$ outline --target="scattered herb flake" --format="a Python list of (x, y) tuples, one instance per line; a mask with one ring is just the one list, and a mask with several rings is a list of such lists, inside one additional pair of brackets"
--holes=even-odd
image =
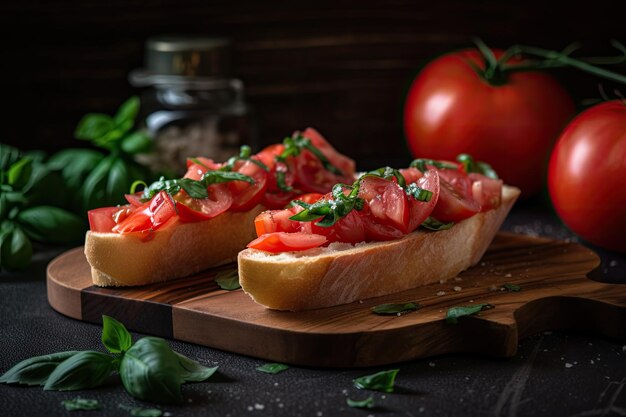
[(394, 370), (383, 371), (370, 375), (360, 377), (354, 380), (354, 387), (361, 389), (365, 389), (384, 392), (390, 393), (394, 391), (394, 382), (399, 369), (392, 369)]
[(373, 408), (374, 406), (374, 400), (371, 396), (366, 399), (362, 400), (353, 400), (349, 398), (346, 399), (346, 402), (349, 407), (356, 408)]
[(231, 270), (223, 271), (218, 273), (215, 278), (215, 281), (221, 289), (230, 291), (235, 290), (241, 288), (239, 281), (238, 272), (237, 268)]
[(290, 366), (284, 364), (278, 363), (268, 363), (263, 365), (256, 368), (256, 370), (262, 372), (270, 374), (276, 374), (284, 371), (288, 369), (289, 367)]
[(518, 285), (509, 283), (505, 283), (504, 285), (503, 283), (503, 287), (506, 291), (513, 292), (517, 292), (521, 291), (521, 287)]
[(446, 318), (446, 322), (452, 324), (457, 324), (460, 317), (469, 316), (476, 314), (481, 311), (491, 309), (495, 307), (490, 304), (477, 304), (470, 306), (458, 306), (449, 308), (447, 312)]
[(407, 302), (409, 303), (385, 304), (377, 305), (371, 309), (372, 312), (379, 315), (398, 315), (412, 311), (416, 310), (421, 307), (418, 303), (414, 302)]
[(159, 417), (163, 415), (163, 414), (162, 410), (154, 408), (133, 408), (130, 412), (131, 416), (142, 417)]
[(64, 406), (67, 411), (77, 411), (81, 410), (83, 411), (98, 410), (102, 409), (98, 401), (99, 400), (91, 399), (87, 399), (78, 397), (76, 398), (62, 401), (62, 405)]

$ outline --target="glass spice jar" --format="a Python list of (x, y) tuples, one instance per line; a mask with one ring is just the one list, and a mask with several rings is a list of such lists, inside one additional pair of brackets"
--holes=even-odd
[(227, 38), (175, 36), (160, 36), (147, 39), (145, 46), (145, 68), (133, 70), (129, 75), (129, 81), (132, 86), (142, 88), (141, 99), (141, 119), (154, 139), (154, 147), (150, 153), (138, 156), (138, 162), (148, 166), (153, 172), (170, 177), (183, 175), (188, 157), (205, 156), (219, 163), (238, 153), (240, 146), (245, 144), (255, 148), (256, 132), (251, 109), (245, 100), (243, 82), (232, 75), (232, 42)]

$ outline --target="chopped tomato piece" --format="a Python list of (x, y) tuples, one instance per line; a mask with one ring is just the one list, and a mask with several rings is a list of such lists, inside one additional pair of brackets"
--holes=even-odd
[(339, 242), (352, 243), (352, 244), (365, 241), (366, 236), (364, 226), (362, 220), (356, 211), (351, 211), (344, 217), (337, 221), (334, 225), (327, 227), (317, 226), (315, 221), (302, 223), (302, 231), (308, 233), (326, 236), (328, 242)]
[(472, 216), (480, 211), (480, 204), (473, 199), (470, 188), (467, 193), (461, 191), (451, 183), (440, 177), (440, 192), (437, 204), (432, 212), (432, 216), (438, 220), (444, 222), (457, 222)]
[(359, 192), (359, 197), (364, 199), (368, 205), (371, 213), (376, 219), (380, 223), (389, 225), (407, 234), (409, 230), (410, 214), (409, 202), (407, 196), (402, 187), (395, 182), (378, 177), (368, 176), (361, 181)]
[(165, 224), (175, 215), (175, 208), (174, 201), (165, 191), (161, 191), (150, 200), (140, 207), (137, 208), (124, 219), (111, 229), (112, 231), (120, 234), (126, 233), (150, 230), (157, 230)]
[(358, 213), (360, 217), (364, 228), (365, 236), (365, 241), (387, 241), (401, 238), (405, 233), (391, 225), (380, 223), (377, 218), (372, 215), (368, 206), (365, 206), (363, 210)]
[(405, 181), (407, 185), (415, 182), (424, 175), (419, 169), (413, 167), (409, 167), (409, 168), (399, 170), (405, 179)]
[(417, 229), (433, 211), (439, 199), (440, 189), (440, 184), (438, 172), (436, 170), (430, 169), (420, 178), (419, 178), (415, 184), (419, 188), (432, 192), (430, 200), (426, 202), (419, 201), (411, 196), (408, 197), (410, 210), (410, 216), (408, 232), (411, 232)]
[(481, 205), (481, 211), (485, 211), (499, 207), (501, 203), (502, 193), (503, 181), (498, 179), (493, 179), (477, 173), (470, 173), (468, 177), (472, 182), (472, 192), (473, 198)]
[(263, 198), (267, 185), (267, 179), (268, 175), (265, 170), (252, 162), (248, 161), (239, 161), (235, 166), (233, 171), (249, 176), (254, 180), (253, 184), (243, 181), (232, 181), (228, 183), (228, 187), (233, 196), (233, 201), (230, 209), (234, 211), (248, 211), (260, 203)]
[(343, 176), (348, 176), (350, 177), (355, 173), (356, 167), (355, 161), (348, 157), (340, 153), (316, 130), (309, 127), (301, 134), (306, 138), (310, 139), (312, 144), (324, 154), (331, 164), (340, 170)]
[(181, 221), (188, 222), (206, 220), (214, 217), (228, 210), (232, 204), (233, 198), (228, 188), (227, 184), (213, 184), (207, 188), (208, 198), (199, 199), (190, 197), (186, 192), (180, 191), (175, 197), (178, 206), (183, 205), (190, 210), (185, 210), (185, 208), (179, 208), (178, 213)]
[[(321, 193), (327, 192), (337, 183), (343, 181), (340, 177), (325, 169), (321, 161), (309, 151), (303, 150), (298, 156), (294, 158), (295, 174), (295, 178), (294, 183), (298, 184), (298, 188), (306, 192)], [(348, 182), (352, 183), (351, 177)]]
[(324, 194), (318, 193), (308, 193), (297, 196), (293, 199), (298, 200), (299, 200), (309, 204), (312, 204), (323, 198), (324, 198)]
[(258, 237), (267, 233), (280, 232), (293, 232), (300, 231), (301, 223), (289, 218), (304, 209), (298, 206), (295, 206), (291, 208), (282, 210), (268, 210), (261, 213), (255, 218), (255, 229)]
[(297, 193), (293, 192), (274, 192), (266, 191), (263, 197), (262, 202), (263, 205), (270, 209), (281, 209), (285, 207), (289, 203), (293, 200), (299, 198)]
[(274, 253), (293, 251), (300, 251), (321, 246), (327, 241), (325, 236), (300, 232), (291, 233), (281, 232), (276, 232), (272, 233), (267, 233), (262, 235), (248, 244), (247, 247)]
[(141, 201), (142, 192), (136, 192), (138, 193), (130, 194), (125, 194), (125, 198), (129, 204), (130, 204), (135, 207), (139, 207), (143, 205), (145, 203)]
[(207, 158), (201, 157), (187, 159), (187, 171), (184, 178), (189, 178), (195, 180), (200, 180), (205, 173), (210, 170), (215, 170), (220, 168), (223, 164), (217, 164), (212, 160)]
[(99, 208), (88, 211), (88, 218), (91, 231), (96, 232), (100, 232), (104, 233), (111, 232), (113, 227), (116, 225), (114, 217), (117, 212), (122, 209), (119, 207), (102, 207), (104, 208)]

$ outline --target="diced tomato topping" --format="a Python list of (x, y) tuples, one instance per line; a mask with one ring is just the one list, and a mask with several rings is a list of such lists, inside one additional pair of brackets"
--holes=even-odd
[[(322, 193), (328, 192), (336, 183), (341, 182), (340, 177), (325, 169), (321, 161), (309, 151), (303, 150), (298, 156), (294, 158), (295, 174), (295, 178), (294, 183), (296, 183), (299, 189), (305, 192)], [(354, 180), (350, 179), (350, 183)]]
[(340, 153), (316, 130), (310, 127), (301, 134), (306, 138), (310, 139), (312, 144), (323, 153), (332, 165), (339, 169), (344, 176), (351, 176), (355, 173), (356, 167), (355, 161), (348, 157)]
[(138, 192), (134, 194), (125, 194), (125, 198), (129, 204), (130, 204), (135, 207), (139, 207), (143, 205), (145, 203), (141, 201), (142, 192)]
[(362, 219), (355, 211), (351, 211), (348, 215), (338, 220), (334, 225), (327, 227), (317, 226), (315, 221), (311, 222), (303, 222), (301, 230), (306, 233), (315, 234), (326, 236), (328, 242), (339, 242), (352, 243), (352, 244), (364, 241), (366, 236)]
[(317, 247), (323, 245), (328, 240), (325, 236), (314, 234), (310, 234), (302, 232), (289, 233), (281, 232), (275, 232), (273, 233), (267, 233), (262, 235), (248, 244), (247, 247), (274, 253), (293, 251), (300, 251)]
[(481, 205), (481, 211), (486, 211), (492, 209), (497, 208), (501, 205), (503, 181), (499, 179), (493, 179), (477, 173), (470, 173), (468, 177), (472, 182), (472, 197)]
[(104, 208), (99, 208), (88, 211), (88, 218), (91, 231), (96, 232), (100, 232), (104, 233), (111, 232), (112, 228), (116, 225), (114, 218), (115, 213), (123, 209), (119, 207), (102, 207)]
[(409, 168), (399, 170), (405, 179), (405, 181), (407, 185), (415, 182), (424, 175), (419, 169), (413, 167), (409, 167)]
[(430, 169), (413, 184), (420, 188), (432, 192), (432, 196), (428, 202), (419, 201), (411, 196), (408, 197), (410, 210), (410, 215), (408, 232), (411, 232), (415, 230), (431, 215), (439, 200), (440, 186), (439, 174), (436, 170)]
[(480, 204), (475, 201), (472, 196), (470, 187), (466, 193), (461, 191), (449, 182), (440, 177), (440, 192), (437, 204), (432, 212), (432, 216), (438, 220), (444, 222), (458, 222), (472, 216), (480, 211)]
[(250, 177), (254, 180), (253, 184), (243, 181), (233, 181), (228, 183), (228, 187), (233, 196), (233, 201), (230, 209), (234, 211), (247, 211), (251, 209), (261, 202), (265, 193), (267, 186), (267, 179), (268, 175), (266, 171), (252, 162), (248, 161), (239, 161), (235, 166), (234, 171)]
[(207, 188), (208, 198), (199, 199), (188, 196), (184, 191), (180, 191), (175, 197), (178, 207), (182, 205), (189, 209), (181, 208), (177, 211), (182, 221), (189, 222), (206, 220), (216, 216), (228, 210), (232, 204), (233, 198), (228, 188), (227, 184), (213, 184)]
[(296, 206), (291, 208), (282, 210), (270, 210), (260, 213), (255, 219), (255, 228), (257, 236), (260, 236), (267, 233), (280, 232), (293, 232), (300, 231), (301, 227), (300, 222), (291, 219), (289, 218), (304, 209), (300, 208), (302, 207)]
[(112, 231), (118, 233), (126, 233), (144, 231), (150, 230), (151, 231), (157, 230), (168, 222), (176, 213), (174, 202), (170, 196), (165, 191), (161, 191), (150, 200), (143, 205), (137, 208), (127, 217), (112, 228)]
[(358, 195), (365, 200), (369, 207), (372, 215), (381, 223), (389, 225), (408, 234), (410, 215), (409, 202), (407, 196), (402, 187), (395, 182), (372, 176), (368, 176), (362, 179)]

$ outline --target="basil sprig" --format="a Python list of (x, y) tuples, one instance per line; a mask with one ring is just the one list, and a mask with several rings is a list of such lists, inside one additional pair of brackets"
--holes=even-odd
[[(299, 200), (292, 202), (304, 208), (305, 209), (289, 218), (297, 221), (308, 222), (318, 220), (315, 224), (322, 227), (330, 227), (354, 209), (359, 210), (363, 208), (365, 201), (358, 197), (359, 186), (361, 184), (357, 181), (352, 187), (344, 184), (337, 184), (332, 188), (332, 199), (322, 199), (312, 204), (309, 204)], [(347, 196), (344, 192), (344, 190), (351, 190)]]
[(149, 200), (161, 191), (165, 190), (171, 197), (177, 194), (182, 188), (190, 197), (198, 199), (208, 198), (208, 187), (213, 184), (223, 183), (231, 181), (243, 181), (254, 184), (254, 180), (248, 176), (237, 172), (233, 172), (216, 170), (211, 170), (204, 173), (200, 180), (195, 180), (188, 178), (175, 179), (167, 180), (163, 177), (144, 188), (141, 199), (145, 201)]
[(484, 162), (480, 161), (475, 161), (473, 157), (468, 154), (461, 154), (457, 156), (457, 161), (462, 164), (463, 168), (466, 173), (478, 173), (490, 178), (494, 179), (498, 179), (498, 176), (495, 170), (488, 164)]
[(63, 352), (31, 358), (17, 364), (0, 377), (0, 383), (30, 385), (43, 385), (45, 390), (79, 390), (101, 386), (115, 370), (119, 373), (124, 387), (129, 394), (139, 399), (161, 403), (183, 403), (181, 385), (187, 382), (199, 382), (207, 380), (216, 372), (217, 367), (205, 367), (193, 360), (173, 351), (165, 340), (157, 337), (144, 337), (133, 344), (131, 336), (122, 323), (108, 316), (103, 316), (103, 327), (102, 342), (110, 354), (94, 351), (75, 351)]

